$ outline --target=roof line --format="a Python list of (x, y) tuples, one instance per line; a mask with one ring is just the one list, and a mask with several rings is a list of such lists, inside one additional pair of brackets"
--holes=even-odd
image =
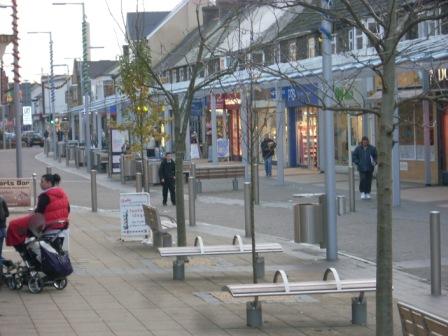
[(150, 34), (148, 34), (146, 38), (148, 39), (154, 35), (161, 27), (165, 25), (165, 23), (169, 21), (173, 16), (179, 12), (181, 8), (182, 8), (187, 4), (188, 4), (190, 0), (184, 0), (180, 3), (171, 11), (169, 13), (159, 24)]

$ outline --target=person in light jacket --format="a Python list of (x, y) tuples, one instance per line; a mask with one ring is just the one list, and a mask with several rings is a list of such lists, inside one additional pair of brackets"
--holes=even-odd
[(371, 187), (374, 168), (377, 163), (377, 151), (374, 146), (369, 144), (369, 140), (367, 136), (363, 136), (360, 144), (357, 146), (352, 155), (353, 163), (357, 165), (360, 177), (359, 190), (361, 194), (361, 199), (371, 199)]

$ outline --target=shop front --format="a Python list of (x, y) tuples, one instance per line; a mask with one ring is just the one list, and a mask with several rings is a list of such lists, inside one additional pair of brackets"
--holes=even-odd
[[(216, 103), (217, 134), (218, 142), (222, 145), (228, 146), (228, 151), (222, 151), (224, 152), (228, 152), (228, 159), (235, 161), (241, 161), (242, 157), (241, 131), (240, 98), (239, 93), (224, 93), (215, 95)], [(211, 119), (210, 100), (208, 96), (207, 105), (208, 107), (206, 117), (206, 141), (209, 147), (212, 145), (212, 130)]]
[(318, 108), (309, 105), (318, 105), (317, 86), (310, 84), (291, 87), (282, 87), (282, 97), (285, 102), (285, 106), (287, 109), (287, 133), (286, 131), (289, 163), (290, 167), (309, 167), (307, 168), (317, 167), (318, 161)]

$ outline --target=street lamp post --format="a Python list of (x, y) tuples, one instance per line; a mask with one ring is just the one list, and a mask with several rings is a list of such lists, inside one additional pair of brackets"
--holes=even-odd
[(14, 38), (13, 41), (13, 53), (14, 63), (13, 61), (14, 69), (14, 95), (15, 117), (16, 143), (16, 172), (17, 178), (22, 178), (22, 144), (21, 140), (22, 108), (20, 100), (20, 85), (19, 62), (19, 53), (18, 44), (19, 46), (18, 27), (17, 2), (16, 0), (12, 0), (12, 9), (13, 13), (12, 15), (13, 19), (12, 23), (13, 33)]
[(91, 147), (90, 130), (90, 90), (91, 92), (90, 84), (88, 63), (89, 59), (89, 49), (88, 28), (88, 24), (86, 19), (84, 3), (82, 2), (57, 2), (52, 5), (82, 5), (82, 38), (83, 52), (82, 73), (83, 83), (84, 105), (84, 117), (86, 125), (85, 130), (85, 147), (86, 155), (87, 171), (91, 171), (91, 160), (90, 151)]
[[(334, 135), (334, 113), (328, 107), (333, 103), (332, 48), (331, 44), (332, 34), (332, 24), (328, 17), (324, 16), (322, 23), (321, 30), (323, 39), (322, 50), (323, 71), (324, 85), (324, 104), (327, 108), (324, 112), (325, 120), (324, 124), (325, 134), (324, 138), (325, 150), (325, 178), (326, 200), (327, 223), (326, 244), (327, 245), (326, 256), (328, 261), (335, 261), (337, 258), (337, 226), (336, 203), (335, 168)], [(326, 9), (331, 9), (331, 0), (321, 0), (321, 6)]]
[(12, 39), (13, 47), (13, 56), (14, 60), (13, 64), (14, 82), (14, 94), (15, 118), (16, 142), (16, 174), (18, 178), (22, 177), (22, 153), (21, 132), (22, 110), (20, 99), (20, 83), (19, 64), (18, 33), (18, 25), (17, 4), (17, 0), (12, 0), (12, 5), (0, 5), (0, 8), (12, 8), (12, 14), (13, 22), (12, 20), (13, 40)]
[(28, 32), (28, 34), (49, 34), (49, 44), (50, 66), (50, 114), (51, 130), (52, 138), (53, 152), (53, 156), (56, 161), (57, 158), (57, 144), (56, 131), (54, 122), (55, 114), (56, 114), (55, 107), (55, 86), (54, 79), (53, 50), (53, 46), (52, 33), (44, 31), (35, 31), (31, 32)]

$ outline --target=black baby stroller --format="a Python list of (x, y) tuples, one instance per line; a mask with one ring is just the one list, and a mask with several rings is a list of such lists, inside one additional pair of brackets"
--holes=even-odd
[(41, 292), (45, 286), (53, 286), (60, 291), (67, 286), (67, 276), (73, 272), (69, 257), (67, 252), (63, 250), (63, 246), (66, 229), (59, 230), (53, 230), (37, 235), (32, 236), (26, 240), (24, 244), (15, 247), (21, 256), (23, 261), (15, 264), (10, 262), (5, 263), (3, 269), (3, 276), (6, 283), (10, 289), (20, 289), (26, 284), (30, 292), (34, 294)]

